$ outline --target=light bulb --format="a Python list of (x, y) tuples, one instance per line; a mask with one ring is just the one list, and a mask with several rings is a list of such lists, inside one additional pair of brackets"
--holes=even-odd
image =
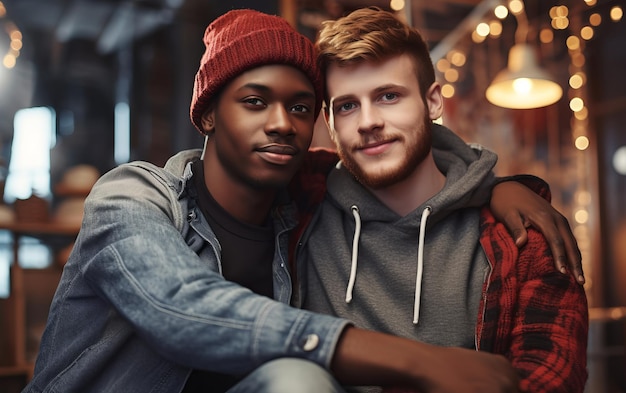
[(532, 81), (528, 78), (518, 78), (513, 81), (513, 88), (516, 93), (525, 95), (529, 93), (532, 89), (533, 85)]

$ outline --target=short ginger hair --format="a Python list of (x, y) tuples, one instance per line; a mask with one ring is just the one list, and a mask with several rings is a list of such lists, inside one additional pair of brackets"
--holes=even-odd
[(368, 61), (382, 61), (390, 57), (407, 54), (411, 57), (415, 66), (416, 75), (423, 99), (430, 86), (435, 82), (435, 72), (427, 44), (417, 29), (413, 28), (400, 20), (392, 13), (376, 7), (368, 7), (354, 11), (346, 16), (335, 20), (323, 21), (316, 44), (318, 51), (318, 62), (325, 76), (328, 68), (332, 64), (339, 66), (350, 65)]

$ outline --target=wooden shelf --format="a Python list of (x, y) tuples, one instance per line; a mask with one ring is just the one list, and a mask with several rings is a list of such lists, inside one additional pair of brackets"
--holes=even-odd
[(10, 268), (10, 293), (8, 299), (0, 299), (0, 330), (3, 334), (0, 353), (0, 385), (9, 384), (22, 385), (32, 378), (34, 357), (38, 349), (38, 341), (33, 339), (33, 331), (39, 334), (38, 328), (43, 328), (51, 300), (59, 280), (62, 269), (58, 264), (53, 264), (50, 268), (42, 269), (22, 269), (19, 259), (20, 237), (25, 236), (51, 240), (59, 238), (69, 244), (74, 241), (80, 229), (80, 223), (50, 221), (42, 222), (16, 222), (0, 222), (0, 230), (6, 230), (12, 232), (13, 252), (13, 263)]
[(599, 307), (589, 307), (589, 321), (593, 323), (593, 322), (597, 322), (604, 323), (609, 322), (626, 321), (626, 307), (609, 307), (605, 308)]
[(77, 235), (80, 229), (80, 224), (68, 222), (55, 221), (35, 222), (22, 222), (14, 221), (12, 222), (0, 222), (0, 230), (7, 230), (12, 232), (16, 235), (54, 235), (73, 236)]
[(25, 365), (23, 366), (8, 366), (0, 367), (0, 377), (24, 376), (28, 378), (32, 375), (33, 369), (32, 365)]
[(64, 197), (86, 197), (89, 193), (92, 187), (79, 189), (80, 188), (70, 187), (63, 184), (59, 184), (55, 186), (54, 191), (55, 196)]

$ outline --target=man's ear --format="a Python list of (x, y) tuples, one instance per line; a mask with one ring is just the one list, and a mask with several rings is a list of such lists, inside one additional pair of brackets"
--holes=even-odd
[(438, 82), (434, 82), (430, 87), (426, 93), (425, 98), (426, 103), (430, 120), (434, 120), (440, 118), (443, 113), (443, 97), (441, 91), (441, 86)]
[(214, 132), (215, 124), (215, 113), (213, 109), (208, 109), (208, 110), (204, 112), (201, 118), (201, 124), (204, 131), (204, 135), (207, 135)]

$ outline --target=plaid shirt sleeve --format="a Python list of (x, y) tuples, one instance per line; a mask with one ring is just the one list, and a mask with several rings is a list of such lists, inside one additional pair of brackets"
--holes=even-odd
[(521, 390), (534, 393), (549, 392), (583, 392), (587, 377), (586, 360), (588, 325), (588, 312), (586, 296), (583, 287), (576, 283), (571, 274), (561, 274), (556, 270), (548, 244), (539, 232), (529, 228), (529, 242), (519, 251), (502, 224), (497, 223), (489, 211), (485, 208), (483, 215), (481, 242), (493, 267), (484, 302), (484, 320), (478, 320), (479, 350), (506, 355), (521, 377)]

